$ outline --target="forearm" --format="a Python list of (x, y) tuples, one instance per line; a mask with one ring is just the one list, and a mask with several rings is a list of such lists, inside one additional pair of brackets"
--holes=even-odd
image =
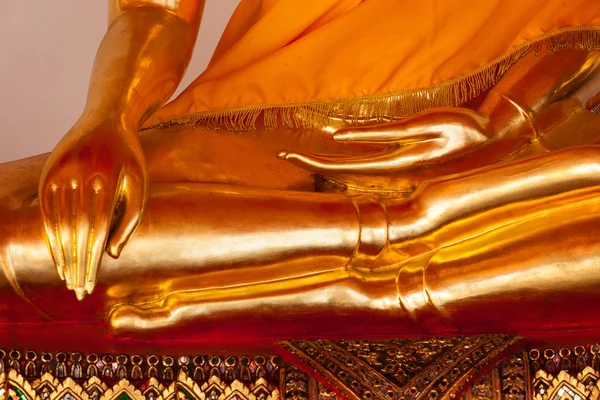
[(135, 131), (158, 107), (166, 102), (176, 89), (190, 60), (198, 29), (203, 1), (183, 2), (196, 7), (195, 15), (190, 5), (183, 16), (166, 8), (157, 5), (147, 6), (138, 5), (121, 8), (119, 13), (111, 12), (113, 20), (99, 48), (93, 68), (87, 101), (80, 121), (94, 125), (109, 121), (120, 124), (127, 131)]
[(492, 88), (479, 110), (490, 118), (491, 131), (500, 136), (524, 134), (528, 137), (533, 130), (534, 137), (538, 137), (556, 123), (566, 117), (575, 109), (585, 107), (588, 100), (598, 92), (599, 53), (579, 50), (566, 50), (538, 55), (531, 53), (522, 58), (507, 72), (496, 86)]

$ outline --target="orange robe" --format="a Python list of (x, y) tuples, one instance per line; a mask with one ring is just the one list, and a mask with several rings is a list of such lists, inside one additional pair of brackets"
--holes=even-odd
[(206, 127), (239, 130), (252, 129), (260, 117), (269, 129), (282, 123), (292, 126), (317, 126), (325, 124), (332, 117), (347, 118), (349, 123), (360, 119), (379, 120), (404, 117), (431, 107), (460, 105), (493, 86), (508, 68), (527, 52), (545, 49), (552, 51), (563, 48), (600, 49), (600, 0), (331, 0), (243, 0), (232, 17), (207, 69), (176, 99), (159, 110), (145, 126), (183, 123)]

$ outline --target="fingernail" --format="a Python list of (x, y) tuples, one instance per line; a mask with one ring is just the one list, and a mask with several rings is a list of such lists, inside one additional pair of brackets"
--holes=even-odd
[(85, 287), (86, 292), (91, 295), (95, 287), (95, 286), (94, 282), (89, 282), (87, 283), (86, 283), (84, 287)]
[(113, 258), (116, 259), (118, 259), (124, 247), (124, 244), (117, 244), (115, 245), (110, 245), (107, 249), (108, 254)]
[(283, 159), (285, 160), (288, 154), (288, 152), (286, 151), (282, 151), (277, 154), (277, 156), (278, 158)]
[(79, 288), (75, 289), (76, 296), (79, 301), (82, 301), (85, 296), (85, 290), (82, 288)]

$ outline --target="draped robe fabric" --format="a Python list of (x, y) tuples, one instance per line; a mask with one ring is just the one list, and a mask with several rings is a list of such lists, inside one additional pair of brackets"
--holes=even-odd
[(234, 13), (206, 70), (177, 98), (156, 113), (145, 127), (181, 123), (217, 129), (250, 130), (261, 117), (268, 129), (282, 123), (292, 126), (317, 126), (325, 124), (333, 117), (354, 121), (405, 117), (428, 108), (459, 105), (493, 86), (507, 69), (526, 53), (544, 48), (551, 51), (563, 48), (600, 49), (600, 0), (481, 0), (243, 0)]

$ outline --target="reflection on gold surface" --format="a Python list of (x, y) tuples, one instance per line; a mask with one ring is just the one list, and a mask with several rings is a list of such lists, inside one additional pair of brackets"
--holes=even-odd
[[(346, 334), (377, 335), (425, 333), (530, 332), (549, 330), (598, 328), (594, 303), (600, 286), (597, 189), (600, 182), (600, 116), (591, 112), (599, 89), (599, 52), (567, 50), (526, 54), (487, 95), (479, 107), (432, 109), (399, 121), (346, 129), (258, 131), (242, 134), (193, 131), (183, 126), (137, 133), (146, 118), (173, 93), (187, 64), (196, 35), (202, 2), (114, 2), (110, 28), (99, 50), (84, 114), (51, 154), (0, 166), (2, 296), (0, 323), (41, 321), (45, 318), (73, 323), (106, 320), (112, 333), (138, 338), (193, 336), (207, 328), (209, 337), (225, 337), (239, 321), (253, 320), (249, 335), (267, 332), (273, 337)], [(81, 304), (63, 290), (63, 280), (74, 291)], [(313, 174), (328, 184), (315, 191)]]

